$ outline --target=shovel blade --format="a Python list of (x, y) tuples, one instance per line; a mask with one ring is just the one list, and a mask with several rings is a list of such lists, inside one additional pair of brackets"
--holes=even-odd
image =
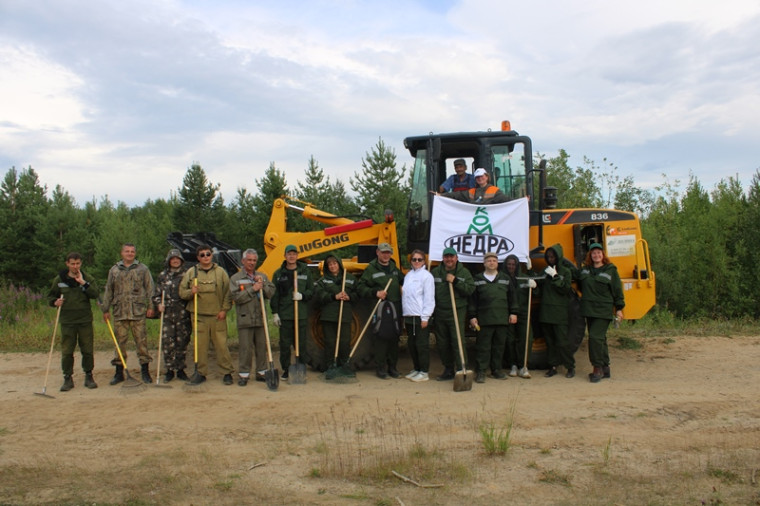
[(294, 384), (306, 384), (306, 365), (302, 363), (296, 362), (295, 364), (291, 364), (289, 368), (289, 383)]
[(265, 382), (268, 389), (275, 392), (278, 388), (280, 379), (279, 370), (275, 369), (273, 364), (271, 362), (269, 368), (265, 372)]
[(469, 370), (462, 370), (455, 373), (453, 389), (456, 392), (465, 391), (469, 391), (472, 389), (472, 385), (474, 377), (473, 371)]

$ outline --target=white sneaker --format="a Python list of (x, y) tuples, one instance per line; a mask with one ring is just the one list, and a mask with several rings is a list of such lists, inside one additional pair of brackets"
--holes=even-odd
[(416, 370), (413, 370), (404, 377), (411, 380), (412, 378), (418, 374), (419, 374), (420, 371)]
[(419, 371), (418, 374), (409, 379), (414, 382), (422, 382), (427, 381), (429, 380), (429, 376), (427, 372), (423, 372)]
[(512, 365), (509, 374), (510, 377), (516, 377), (518, 374), (518, 369), (516, 365)]

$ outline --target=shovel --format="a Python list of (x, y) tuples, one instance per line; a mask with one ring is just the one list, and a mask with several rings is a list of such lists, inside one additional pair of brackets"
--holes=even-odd
[[(55, 320), (48, 360), (45, 378), (43, 387), (42, 392), (35, 392), (35, 394), (40, 396), (53, 399), (55, 397), (46, 393), (48, 377), (52, 358), (56, 335), (62, 304), (58, 306)], [(60, 300), (63, 300), (63, 294), (60, 295)]]
[[(341, 330), (344, 301), (341, 299), (339, 306), (338, 324), (337, 327), (336, 340), (333, 365), (325, 372), (325, 379), (329, 380), (334, 378), (338, 369), (338, 365), (337, 363), (339, 351)], [(345, 291), (346, 270), (344, 268), (343, 273), (341, 292)]]
[(259, 293), (262, 317), (266, 341), (267, 351), (268, 368), (265, 372), (265, 380), (267, 388), (272, 391), (276, 391), (278, 389), (280, 377), (279, 376), (279, 371), (275, 369), (272, 354), (268, 326), (267, 317), (263, 293), (263, 288)]
[(161, 312), (160, 323), (159, 338), (157, 358), (156, 381), (154, 386), (161, 388), (173, 388), (169, 385), (160, 383), (160, 374), (162, 351), (163, 323), (165, 312), (165, 291), (162, 291), (161, 301), (161, 305), (164, 306), (164, 311)]
[(520, 377), (527, 379), (532, 378), (528, 370), (528, 364), (529, 346), (530, 344), (529, 340), (531, 320), (532, 288), (529, 288), (528, 308), (527, 315), (526, 332), (525, 341), (524, 364), (519, 373)]
[[(299, 313), (298, 309), (299, 305), (297, 300), (294, 300), (294, 319), (295, 341), (295, 364), (291, 364), (289, 367), (289, 382), (292, 384), (306, 384), (306, 365), (300, 362), (299, 343)], [(294, 271), (294, 294), (298, 292), (298, 278), (297, 271)]]
[[(194, 307), (193, 321), (194, 337), (194, 372), (189, 381), (185, 383), (184, 389), (189, 392), (196, 392), (201, 390), (200, 386), (203, 382), (202, 377), (198, 371), (198, 297), (197, 292), (193, 295)], [(197, 269), (197, 265), (195, 268), (195, 276), (193, 280), (193, 286), (198, 287)]]
[(453, 389), (455, 392), (466, 391), (470, 391), (472, 387), (474, 373), (470, 370), (466, 370), (466, 367), (464, 354), (461, 334), (459, 324), (454, 292), (452, 283), (449, 283), (449, 287), (456, 331), (458, 347), (462, 366), (461, 370), (455, 373)]
[[(355, 371), (352, 368), (350, 363), (364, 336), (368, 328), (379, 305), (382, 300), (378, 299), (374, 307), (370, 313), (366, 322), (353, 347), (345, 364), (342, 365), (335, 373), (331, 379), (339, 383), (347, 383), (355, 381), (356, 375)], [(383, 291), (387, 291), (393, 279), (390, 279), (387, 283)]]

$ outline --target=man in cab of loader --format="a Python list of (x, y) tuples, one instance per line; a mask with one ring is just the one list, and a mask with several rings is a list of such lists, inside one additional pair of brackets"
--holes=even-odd
[[(358, 284), (358, 292), (361, 297), (391, 301), (399, 318), (399, 327), (402, 323), (401, 290), (404, 277), (392, 258), (393, 250), (389, 243), (380, 243), (376, 250), (377, 258), (372, 260), (367, 266)], [(379, 378), (386, 379), (390, 376), (397, 379), (400, 375), (397, 369), (399, 339), (397, 335), (395, 338), (376, 335), (374, 339), (374, 355), (377, 367), (376, 373)], [(389, 280), (392, 280), (387, 291), (384, 290)]]
[(474, 177), (471, 173), (467, 172), (467, 166), (465, 160), (460, 158), (455, 160), (453, 165), (454, 165), (455, 174), (448, 177), (439, 187), (439, 193), (445, 193), (467, 191), (476, 187), (476, 182)]
[(464, 328), (468, 299), (475, 289), (474, 281), (470, 272), (465, 266), (458, 262), (458, 255), (454, 248), (446, 247), (442, 253), (443, 262), (431, 270), (434, 280), (435, 290), (434, 330), (436, 344), (444, 369), (443, 373), (437, 377), (438, 381), (454, 380), (455, 371), (464, 368), (459, 357), (457, 339), (457, 331), (454, 318), (454, 310), (449, 285), (453, 286), (455, 304), (459, 326), (459, 336), (464, 337)]
[(479, 168), (475, 170), (474, 175), (476, 186), (468, 190), (440, 194), (444, 196), (468, 203), (481, 205), (482, 204), (493, 204), (507, 202), (509, 199), (499, 188), (493, 185), (489, 184), (489, 176), (487, 172), (484, 168)]
[[(272, 281), (276, 287), (270, 302), (274, 324), (280, 328), (280, 364), (283, 371), (282, 378), (288, 380), (291, 357), (291, 347), (295, 347), (295, 326), (298, 325), (299, 341), (299, 355), (297, 359), (300, 363), (307, 364), (309, 360), (306, 344), (309, 310), (307, 302), (311, 299), (314, 288), (314, 282), (311, 272), (306, 263), (298, 261), (298, 254), (297, 249), (293, 244), (285, 247), (285, 259), (279, 269), (274, 273)], [(298, 304), (298, 322), (295, 321), (295, 304)]]

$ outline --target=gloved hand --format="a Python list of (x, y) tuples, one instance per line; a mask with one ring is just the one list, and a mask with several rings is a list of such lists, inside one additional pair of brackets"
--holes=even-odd
[(303, 294), (299, 292), (293, 292), (293, 297), (291, 298), (295, 301), (301, 301), (303, 298)]
[(547, 266), (545, 270), (545, 273), (551, 277), (553, 278), (554, 277), (557, 275), (557, 269), (551, 266)]
[(276, 313), (275, 312), (272, 316), (273, 318), (273, 322), (276, 327), (280, 327), (281, 325), (281, 320), (278, 314)]
[(530, 257), (526, 257), (526, 266), (527, 270), (528, 270), (532, 269), (532, 265)]
[(528, 283), (529, 288), (533, 289), (537, 288), (537, 284), (535, 280), (529, 278)]

